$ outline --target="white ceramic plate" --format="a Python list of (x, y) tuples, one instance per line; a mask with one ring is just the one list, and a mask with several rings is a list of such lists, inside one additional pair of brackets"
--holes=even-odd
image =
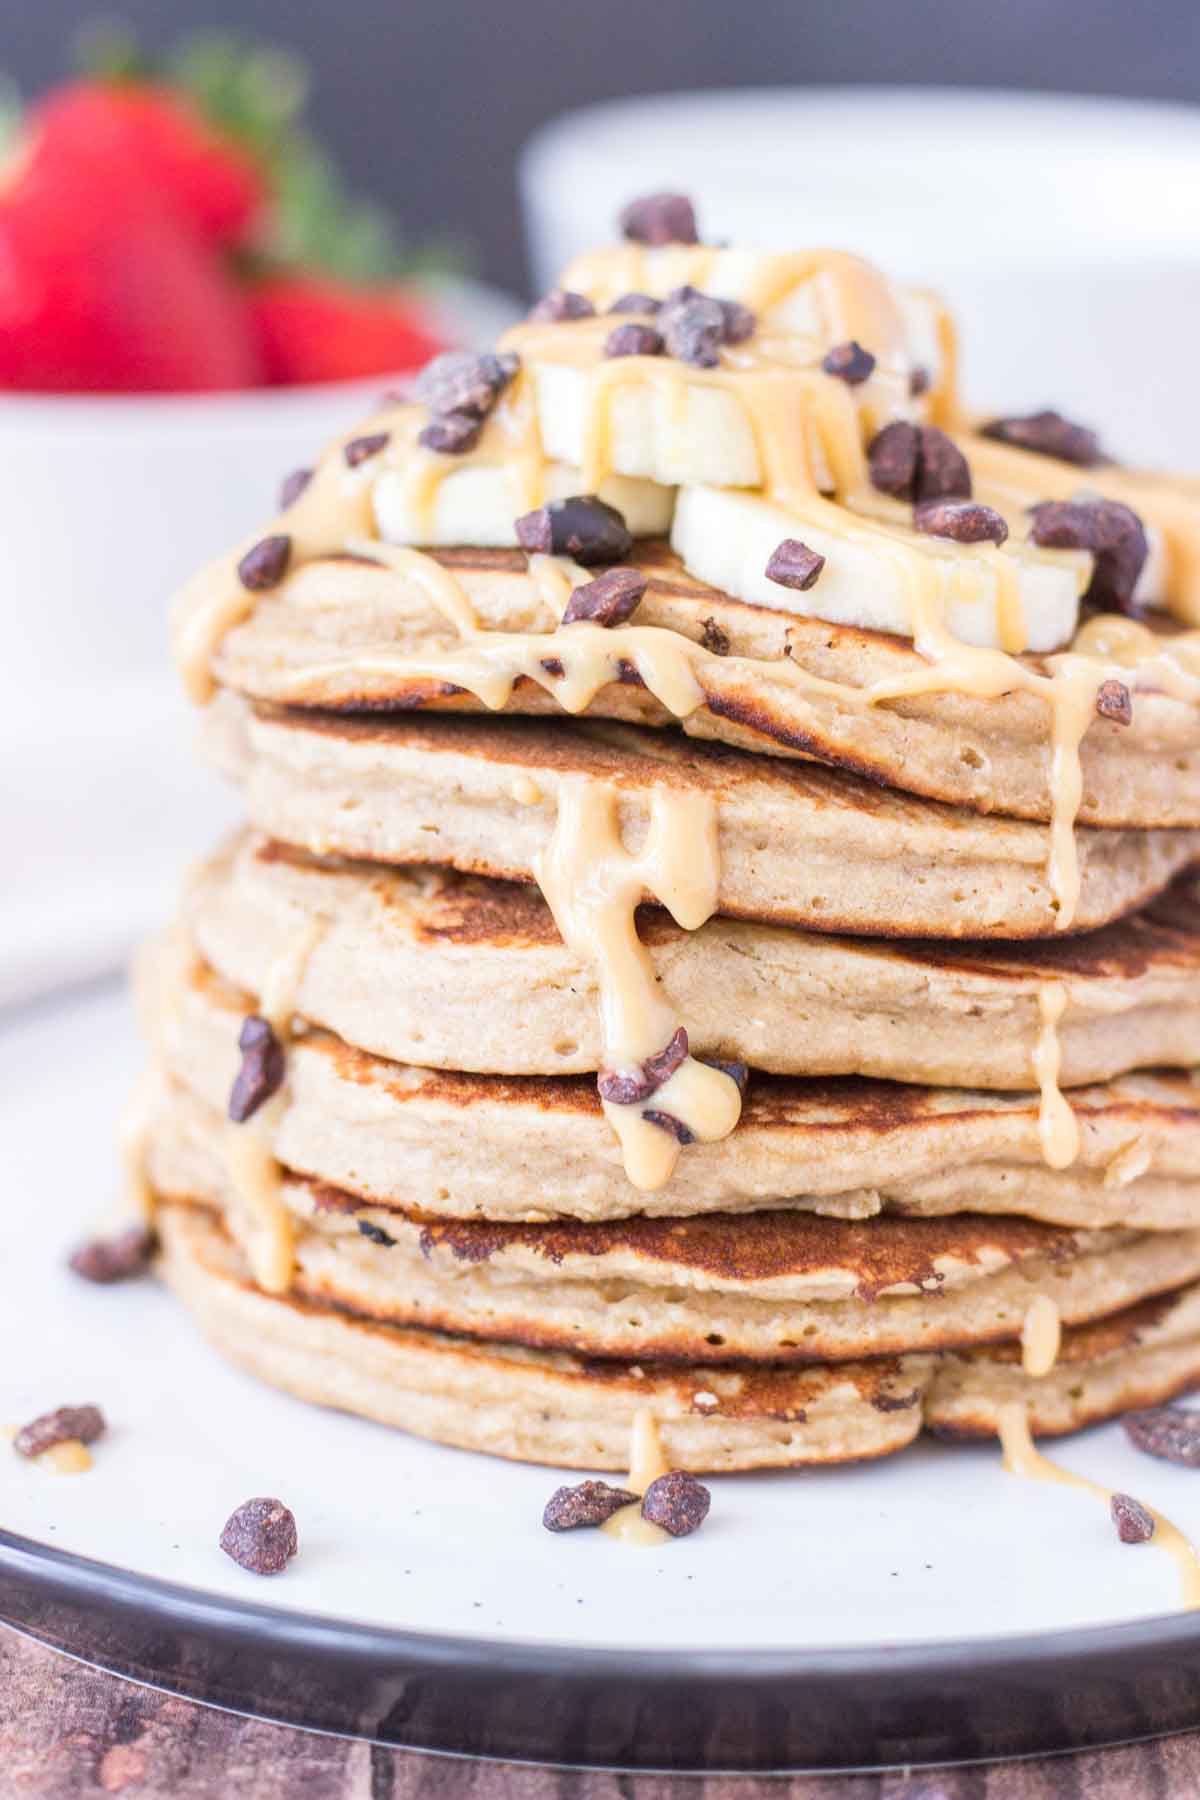
[[(437, 1447), (288, 1399), (237, 1372), (209, 1351), (184, 1313), (154, 1281), (93, 1289), (65, 1271), (65, 1254), (114, 1199), (113, 1119), (140, 1060), (126, 996), (112, 985), (8, 1016), (0, 1028), (0, 1185), (5, 1207), (0, 1333), (0, 1423), (15, 1425), (61, 1403), (99, 1402), (111, 1425), (88, 1475), (59, 1477), (0, 1449), (0, 1522), (13, 1534), (144, 1577), (183, 1584), (210, 1599), (267, 1606), (281, 1633), (298, 1614), (317, 1614), (340, 1626), (452, 1637), (500, 1659), (548, 1643), (562, 1659), (605, 1651), (737, 1655), (838, 1653), (853, 1645), (889, 1655), (953, 1638), (962, 1656), (991, 1654), (999, 1637), (1142, 1620), (1177, 1608), (1177, 1573), (1166, 1555), (1119, 1545), (1105, 1509), (1088, 1496), (1006, 1477), (996, 1449), (926, 1445), (883, 1464), (826, 1472), (714, 1479), (711, 1519), (698, 1536), (656, 1550), (626, 1548), (597, 1533), (547, 1535), (539, 1515), (561, 1474)], [(1056, 1452), (1069, 1468), (1140, 1495), (1200, 1536), (1200, 1476), (1138, 1456), (1114, 1426), (1073, 1438)], [(302, 1552), (284, 1576), (269, 1582), (242, 1572), (217, 1549), (219, 1527), (240, 1500), (263, 1492), (284, 1498), (297, 1515)]]

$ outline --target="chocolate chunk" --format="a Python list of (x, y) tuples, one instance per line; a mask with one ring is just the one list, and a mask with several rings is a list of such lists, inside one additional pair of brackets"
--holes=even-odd
[(36, 1418), (17, 1432), (13, 1440), (14, 1450), (23, 1457), (33, 1458), (59, 1443), (76, 1440), (88, 1445), (95, 1441), (105, 1432), (106, 1424), (102, 1411), (95, 1405), (87, 1404), (79, 1406), (64, 1406)]
[(482, 418), (492, 409), (500, 393), (518, 371), (519, 359), (514, 353), (496, 354), (479, 354), (469, 351), (448, 351), (434, 358), (422, 372), (417, 384), (418, 395), (434, 416), (463, 411)]
[(357, 437), (348, 441), (343, 447), (343, 458), (349, 468), (356, 468), (385, 449), (390, 440), (390, 432), (378, 432)]
[(697, 1060), (727, 1076), (734, 1081), (740, 1092), (744, 1095), (749, 1083), (749, 1068), (745, 1062), (738, 1060), (722, 1060), (712, 1057), (700, 1056)]
[(1092, 579), (1082, 598), (1090, 605), (1125, 612), (1135, 610), (1134, 593), (1150, 548), (1140, 517), (1125, 504), (1109, 500), (1039, 503), (1030, 509), (1033, 521), (1030, 535), (1034, 543), (1042, 547), (1087, 549), (1095, 556)]
[(92, 1240), (78, 1247), (69, 1258), (69, 1266), (74, 1273), (93, 1283), (110, 1284), (141, 1274), (149, 1267), (155, 1244), (154, 1233), (146, 1225), (136, 1224), (110, 1238)]
[(1044, 409), (1029, 415), (997, 418), (980, 427), (980, 435), (1036, 453), (1050, 456), (1083, 467), (1093, 467), (1111, 460), (1102, 451), (1096, 432), (1070, 421), (1053, 409)]
[(1128, 1544), (1138, 1544), (1147, 1542), (1153, 1537), (1155, 1530), (1155, 1520), (1152, 1513), (1140, 1502), (1132, 1496), (1122, 1493), (1114, 1493), (1111, 1497), (1111, 1514), (1121, 1542)]
[(711, 616), (703, 621), (701, 640), (702, 646), (712, 654), (722, 657), (730, 653), (731, 641), (727, 632)]
[(638, 1497), (630, 1491), (614, 1487), (602, 1481), (589, 1480), (572, 1487), (564, 1486), (555, 1491), (544, 1510), (543, 1525), (547, 1530), (558, 1532), (585, 1527), (598, 1527), (624, 1506), (635, 1503)]
[(917, 366), (912, 369), (909, 379), (909, 392), (911, 397), (916, 398), (925, 394), (931, 386), (931, 378), (929, 370), (922, 366)]
[(662, 334), (668, 354), (677, 359), (698, 367), (716, 367), (720, 361), (720, 348), (725, 339), (725, 316), (721, 303), (705, 296), (698, 295), (691, 298), (668, 299), (658, 315), (658, 326)]
[(686, 196), (669, 193), (658, 193), (634, 199), (621, 212), (619, 222), (622, 233), (627, 239), (650, 246), (659, 246), (673, 243), (694, 244), (699, 241), (693, 204)]
[(313, 469), (305, 467), (301, 467), (293, 470), (285, 477), (280, 487), (278, 504), (281, 511), (289, 509), (305, 490), (312, 479)]
[(359, 1218), (356, 1222), (358, 1232), (365, 1238), (381, 1247), (389, 1248), (395, 1247), (397, 1240), (387, 1231), (368, 1220)]
[(568, 556), (586, 566), (621, 562), (631, 553), (633, 541), (620, 512), (594, 495), (578, 495), (555, 501), (517, 519), (515, 528), (519, 543), (526, 551)]
[(297, 1554), (298, 1544), (296, 1521), (292, 1511), (276, 1498), (257, 1497), (245, 1501), (232, 1513), (221, 1532), (219, 1543), (222, 1550), (243, 1569), (259, 1575), (273, 1575), (283, 1571), (289, 1559)]
[(562, 322), (594, 316), (595, 310), (592, 301), (580, 293), (560, 288), (556, 288), (549, 291), (535, 306), (530, 315), (531, 321)]
[(284, 1050), (269, 1022), (260, 1016), (250, 1015), (243, 1022), (238, 1041), (242, 1059), (230, 1093), (228, 1116), (235, 1123), (244, 1123), (278, 1090), (284, 1080), (286, 1065)]
[(935, 427), (919, 426), (919, 452), (914, 497), (917, 503), (946, 498), (969, 498), (973, 489), (969, 467), (964, 455), (950, 437)]
[(870, 377), (876, 367), (876, 358), (855, 340), (851, 339), (832, 348), (823, 358), (821, 366), (825, 373), (842, 380), (850, 385), (860, 385)]
[(653, 1481), (646, 1490), (640, 1511), (645, 1520), (660, 1527), (676, 1538), (688, 1536), (700, 1528), (707, 1516), (711, 1505), (711, 1492), (691, 1474), (682, 1470), (672, 1470)]
[(1133, 716), (1132, 698), (1130, 690), (1124, 683), (1113, 677), (1102, 682), (1097, 692), (1096, 709), (1100, 716), (1126, 727), (1131, 724)]
[(796, 539), (784, 539), (777, 547), (766, 565), (765, 574), (768, 580), (791, 589), (806, 591), (814, 586), (824, 568), (826, 559)]
[(728, 344), (736, 344), (744, 341), (753, 335), (757, 328), (757, 315), (750, 309), (739, 302), (725, 299), (718, 299), (717, 304), (721, 307), (724, 317), (724, 341)]
[(608, 309), (609, 313), (655, 315), (660, 309), (662, 302), (650, 295), (632, 290), (624, 294), (614, 301)]
[(597, 1083), (601, 1098), (613, 1104), (627, 1105), (636, 1104), (649, 1097), (661, 1087), (687, 1058), (689, 1049), (687, 1029), (681, 1026), (675, 1032), (664, 1048), (641, 1063), (635, 1076), (604, 1070), (600, 1072)]
[(423, 447), (441, 454), (452, 455), (465, 454), (474, 448), (482, 432), (484, 420), (475, 414), (463, 411), (454, 411), (434, 416), (418, 435), (418, 441)]
[(589, 582), (576, 587), (572, 592), (562, 617), (562, 625), (568, 625), (577, 621), (588, 621), (609, 628), (622, 624), (629, 618), (643, 597), (647, 584), (647, 578), (635, 569), (614, 568)]
[(1169, 1405), (1126, 1415), (1122, 1422), (1127, 1435), (1135, 1447), (1151, 1455), (1188, 1468), (1200, 1468), (1200, 1413)]
[(664, 349), (664, 340), (660, 332), (650, 325), (631, 321), (616, 327), (609, 333), (604, 346), (605, 358), (632, 356), (660, 356)]
[(655, 1109), (645, 1109), (641, 1116), (647, 1121), (672, 1136), (683, 1147), (695, 1142), (694, 1134), (686, 1124), (673, 1114)]
[(883, 428), (867, 448), (871, 482), (878, 490), (916, 503), (943, 498), (969, 498), (971, 494), (971, 475), (965, 458), (949, 437), (935, 427), (915, 425), (905, 421), (895, 421)]
[(913, 523), (917, 531), (965, 543), (989, 542), (1000, 546), (1009, 536), (1007, 524), (999, 512), (981, 503), (969, 500), (934, 500), (921, 503), (915, 508)]
[(243, 587), (252, 592), (266, 591), (275, 587), (283, 580), (290, 562), (292, 547), (292, 538), (285, 534), (274, 534), (263, 538), (249, 549), (238, 562), (237, 572)]

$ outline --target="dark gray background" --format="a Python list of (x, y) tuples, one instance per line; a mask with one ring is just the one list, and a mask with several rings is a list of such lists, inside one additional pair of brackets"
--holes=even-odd
[(29, 91), (64, 71), (71, 35), (96, 13), (119, 12), (153, 49), (189, 27), (230, 26), (294, 46), (310, 58), (315, 78), (313, 117), (358, 186), (389, 200), (412, 235), (451, 230), (475, 242), (480, 273), (519, 290), (527, 281), (513, 170), (515, 152), (540, 121), (592, 99), (689, 87), (845, 81), (985, 85), (1194, 100), (1200, 98), (1200, 0), (1102, 0), (736, 0), (373, 0), (250, 0), (207, 6), (188, 0), (93, 0), (2, 0), (10, 27), (0, 39), (0, 63)]

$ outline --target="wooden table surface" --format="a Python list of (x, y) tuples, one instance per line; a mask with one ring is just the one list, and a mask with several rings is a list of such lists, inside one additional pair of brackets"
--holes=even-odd
[(579, 1800), (1196, 1800), (1200, 1793), (1200, 1733), (1129, 1747), (1027, 1762), (885, 1775), (775, 1778), (638, 1776), (536, 1768), (408, 1754), (235, 1717), (89, 1670), (8, 1631), (0, 1631), (0, 1800), (81, 1800), (118, 1794), (133, 1800)]

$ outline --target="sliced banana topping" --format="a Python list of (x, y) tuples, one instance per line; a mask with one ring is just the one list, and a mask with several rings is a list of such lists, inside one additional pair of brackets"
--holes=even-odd
[[(515, 519), (527, 510), (526, 493), (517, 470), (508, 465), (473, 461), (466, 457), (427, 492), (413, 482), (409, 471), (402, 468), (384, 469), (375, 484), (373, 498), (375, 520), (381, 537), (388, 542), (409, 546), (516, 547)], [(620, 511), (634, 537), (663, 536), (669, 531), (674, 501), (673, 490), (650, 482), (610, 474), (595, 489), (601, 499)], [(550, 502), (583, 492), (585, 486), (579, 468), (552, 461), (545, 466), (543, 499)]]
[[(908, 510), (896, 505), (894, 519), (875, 518), (817, 501), (802, 514), (755, 495), (704, 487), (686, 487), (678, 493), (671, 538), (673, 548), (696, 576), (746, 602), (837, 624), (907, 636), (915, 633), (911, 557), (921, 558), (921, 572), (934, 582), (942, 623), (962, 643), (989, 649), (1049, 651), (1068, 644), (1077, 628), (1080, 594), (1087, 582), (1091, 558), (1082, 552), (1040, 550), (1011, 536), (1002, 548), (986, 544), (966, 546), (913, 531), (906, 521)], [(765, 569), (781, 542), (799, 537), (825, 563), (817, 579), (804, 590), (768, 578)]]

